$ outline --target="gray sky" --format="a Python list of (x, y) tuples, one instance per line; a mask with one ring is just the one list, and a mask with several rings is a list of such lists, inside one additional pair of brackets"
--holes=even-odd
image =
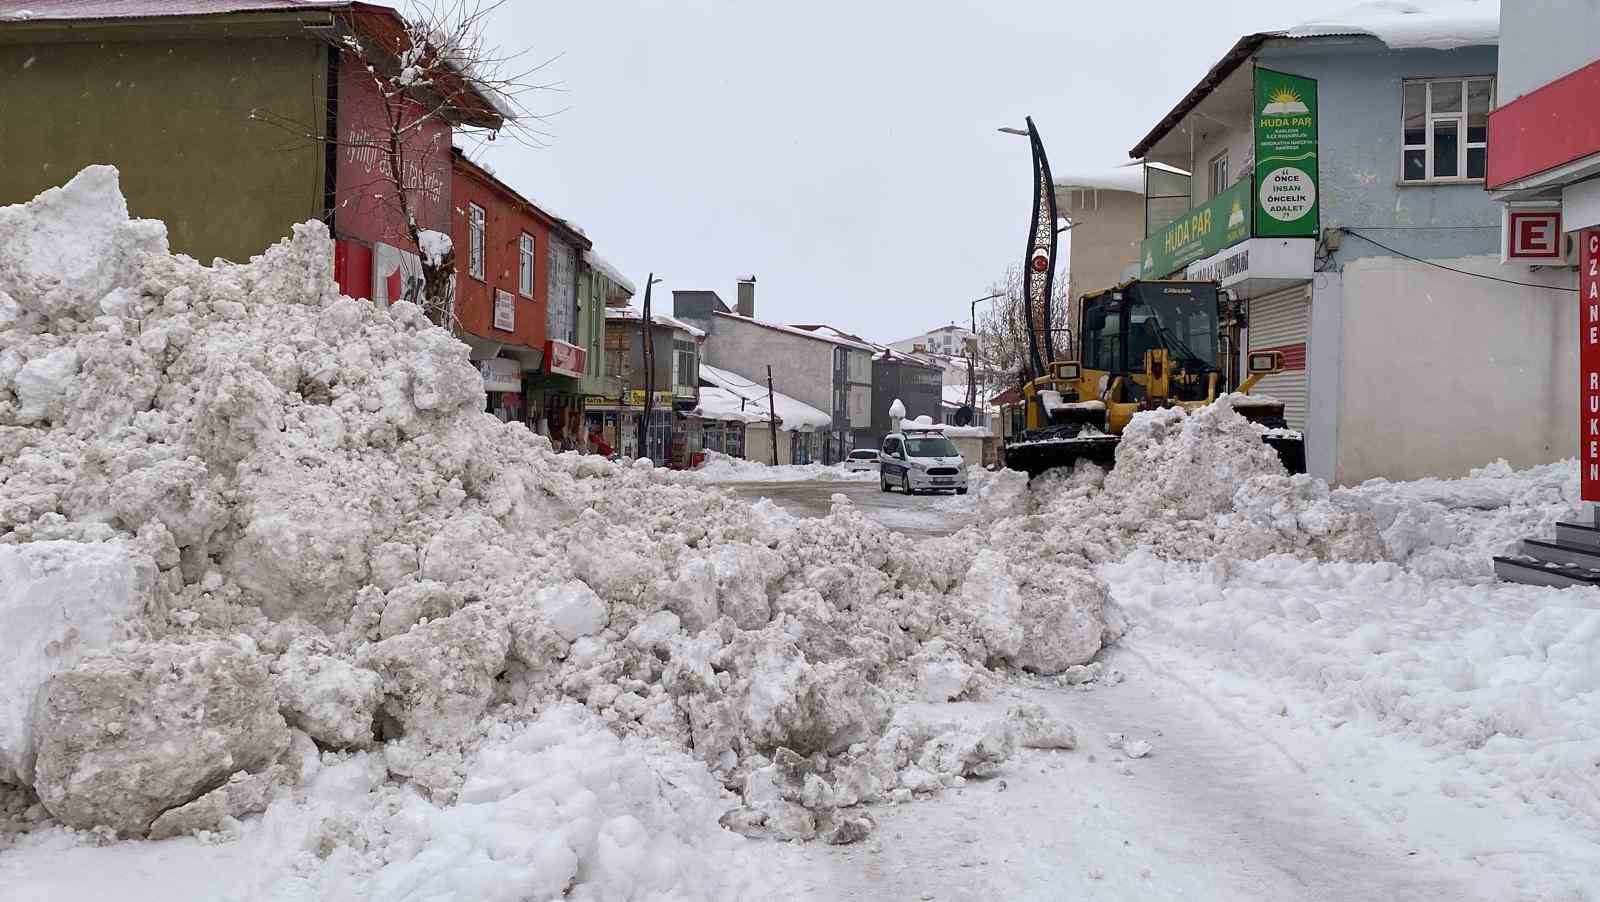
[(966, 322), (969, 308), (1022, 252), (1031, 198), (1027, 142), (994, 130), (1034, 116), (1054, 168), (1114, 166), (1242, 34), (1293, 24), (1347, 3), (1332, 0), (1237, 0), (1228, 4), (1057, 0), (815, 0), (599, 0), (562, 4), (510, 0), (495, 18), (495, 40), (555, 60), (545, 74), (564, 91), (530, 99), (536, 109), (566, 109), (547, 124), (555, 136), (544, 150), (498, 141), (475, 153), (512, 186), (582, 226), (600, 252), (641, 285), (650, 269), (665, 277), (656, 288), (667, 311), (672, 289), (713, 289), (731, 303), (737, 277), (758, 275), (757, 316), (781, 322), (827, 322), (877, 341), (897, 340), (952, 320)]

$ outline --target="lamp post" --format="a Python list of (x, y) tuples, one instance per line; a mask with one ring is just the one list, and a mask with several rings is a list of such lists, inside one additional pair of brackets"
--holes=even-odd
[(645, 390), (638, 433), (639, 452), (643, 456), (650, 457), (648, 441), (650, 418), (653, 411), (654, 387), (654, 346), (653, 317), (651, 303), (651, 287), (662, 280), (651, 272), (647, 278), (641, 318), (641, 354), (644, 370), (644, 380)]
[[(1044, 374), (1046, 364), (1054, 355), (1050, 310), (1058, 236), (1061, 231), (1052, 177), (1041, 139), (1031, 117), (1025, 117), (1026, 129), (1003, 127), (998, 130), (1006, 134), (1026, 136), (1030, 140), (1033, 166), (1033, 201), (1023, 271), (1023, 289), (1026, 320), (1029, 328), (1029, 363), (1034, 378)], [(1042, 332), (1043, 348), (1039, 345)]]
[(977, 347), (977, 337), (975, 313), (976, 304), (1004, 297), (1004, 293), (994, 293), (987, 296), (973, 300), (970, 304), (971, 324), (971, 335), (967, 352), (968, 366), (968, 388), (966, 404), (976, 415), (975, 358)]

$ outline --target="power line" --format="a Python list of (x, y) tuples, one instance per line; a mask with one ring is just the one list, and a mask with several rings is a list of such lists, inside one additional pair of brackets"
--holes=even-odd
[(1400, 251), (1377, 241), (1348, 227), (1339, 227), (1338, 231), (1361, 239), (1381, 249), (1400, 257), (1461, 275), (1518, 286), (1576, 293), (1578, 289), (1524, 282), (1458, 269)]

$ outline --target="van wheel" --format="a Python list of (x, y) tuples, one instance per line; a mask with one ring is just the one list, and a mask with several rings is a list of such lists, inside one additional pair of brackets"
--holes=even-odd
[(915, 494), (910, 482), (908, 473), (902, 473), (902, 489), (906, 495), (910, 496)]
[(880, 488), (881, 492), (886, 493), (890, 492), (891, 488), (886, 478), (880, 474)]

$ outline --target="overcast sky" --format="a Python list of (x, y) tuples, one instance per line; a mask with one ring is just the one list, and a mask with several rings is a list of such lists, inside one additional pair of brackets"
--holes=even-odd
[(547, 123), (553, 137), (543, 150), (498, 141), (474, 153), (513, 186), (583, 227), (599, 251), (642, 286), (647, 271), (660, 272), (661, 310), (669, 310), (671, 289), (713, 289), (731, 304), (737, 277), (757, 274), (757, 316), (781, 322), (826, 322), (886, 343), (968, 316), (969, 300), (983, 295), (1022, 254), (1031, 199), (1027, 140), (995, 132), (1033, 115), (1055, 169), (1114, 166), (1240, 36), (1291, 25), (1348, 2), (1304, 0), (1237, 0), (1227, 3), (1048, 0), (588, 0), (574, 4), (510, 0), (495, 17), (495, 40), (555, 60), (545, 72), (563, 91), (529, 99), (537, 109), (563, 109)]

